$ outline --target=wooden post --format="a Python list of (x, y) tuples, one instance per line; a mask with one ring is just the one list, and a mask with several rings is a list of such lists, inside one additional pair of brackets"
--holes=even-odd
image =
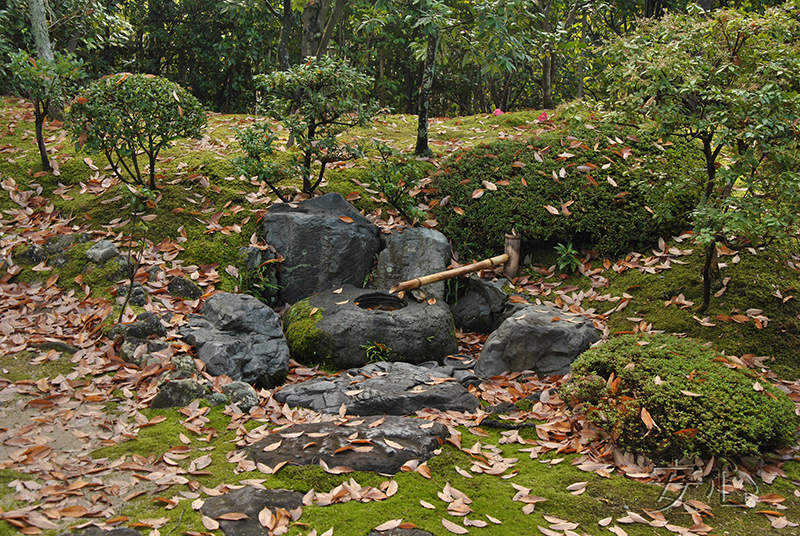
[(508, 256), (508, 260), (505, 264), (504, 269), (504, 273), (510, 280), (516, 277), (519, 269), (519, 263), (521, 240), (521, 236), (514, 234), (505, 234), (505, 252)]

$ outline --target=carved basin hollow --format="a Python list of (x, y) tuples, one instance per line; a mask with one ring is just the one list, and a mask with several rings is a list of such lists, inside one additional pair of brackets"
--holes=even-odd
[(359, 297), (354, 301), (355, 305), (363, 309), (376, 310), (392, 311), (401, 309), (407, 306), (407, 302), (403, 299), (393, 295), (382, 293), (370, 293)]

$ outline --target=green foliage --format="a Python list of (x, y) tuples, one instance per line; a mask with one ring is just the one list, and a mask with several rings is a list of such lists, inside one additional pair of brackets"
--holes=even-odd
[(655, 138), (635, 135), (634, 130), (589, 124), (544, 133), (527, 141), (498, 141), (454, 154), (434, 177), (432, 184), (442, 202), (434, 211), (439, 229), (457, 245), (460, 252), (474, 258), (496, 254), (502, 250), (505, 235), (514, 229), (527, 241), (535, 243), (571, 242), (579, 249), (597, 249), (600, 253), (613, 255), (652, 245), (660, 237), (680, 233), (688, 224), (688, 210), (697, 203), (697, 192), (674, 189), (687, 173), (693, 173), (699, 163), (689, 143), (657, 144)]
[(706, 287), (702, 310), (708, 307), (714, 245), (719, 241), (733, 248), (743, 244), (758, 245), (795, 236), (800, 229), (800, 182), (797, 119), (800, 115), (800, 52), (796, 44), (800, 36), (800, 4), (793, 0), (780, 6), (767, 9), (765, 15), (750, 15), (737, 11), (722, 10), (711, 14), (669, 16), (644, 24), (634, 35), (611, 42), (608, 47), (608, 57), (611, 67), (607, 72), (608, 89), (616, 115), (660, 136), (700, 140), (698, 151), (705, 159), (705, 173), (686, 176), (675, 186), (683, 190), (700, 187), (703, 193), (693, 215), (696, 241), (706, 246), (709, 257), (703, 270)]
[[(156, 190), (156, 160), (161, 149), (169, 146), (171, 141), (184, 137), (199, 137), (206, 123), (206, 116), (198, 100), (181, 87), (163, 78), (150, 75), (123, 73), (102, 78), (81, 92), (72, 104), (70, 120), (77, 147), (92, 153), (103, 153), (122, 182), (145, 185), (144, 173), (149, 171), (149, 189)], [(144, 169), (138, 160), (141, 152), (147, 157), (148, 169)]]
[(558, 256), (556, 264), (560, 271), (570, 273), (576, 271), (582, 264), (580, 260), (577, 256), (580, 253), (574, 249), (570, 241), (566, 244), (558, 243), (554, 248)]
[(62, 109), (68, 95), (82, 76), (82, 63), (68, 54), (54, 54), (54, 60), (37, 59), (24, 52), (11, 53), (10, 69), (13, 75), (12, 84), (15, 90), (32, 102), (34, 111), (35, 120), (36, 136), (43, 169), (47, 170), (51, 169), (43, 134), (43, 124), (47, 115), (53, 111)]
[[(765, 381), (761, 383), (744, 369), (728, 368), (741, 366), (694, 340), (664, 335), (641, 337), (626, 335), (583, 353), (573, 364), (574, 381), (563, 388), (568, 400), (623, 446), (656, 459), (702, 456), (728, 457), (758, 454), (767, 450), (796, 443), (797, 421), (793, 403), (784, 393)], [(643, 410), (647, 411), (655, 425), (648, 431)]]
[[(290, 169), (285, 169), (276, 175), (278, 179), (294, 174), (303, 178), (303, 192), (313, 196), (316, 189), (322, 182), (325, 169), (329, 163), (362, 157), (363, 151), (360, 146), (343, 142), (337, 137), (351, 127), (366, 125), (378, 109), (374, 103), (365, 104), (364, 99), (372, 79), (351, 67), (346, 59), (324, 56), (320, 58), (308, 58), (306, 62), (287, 71), (281, 71), (255, 77), (256, 83), (265, 94), (264, 103), (269, 114), (283, 124), (298, 147), (301, 157), (293, 156)], [(257, 150), (246, 157), (259, 163), (262, 154), (270, 154), (272, 141), (267, 131), (268, 127), (255, 125), (254, 144), (249, 148)], [(312, 178), (317, 160), (319, 164), (316, 179)], [(275, 170), (265, 170), (263, 176), (269, 176)]]
[(423, 163), (415, 159), (405, 157), (398, 151), (385, 144), (377, 143), (376, 147), (380, 155), (381, 160), (378, 165), (373, 165), (368, 175), (369, 181), (404, 218), (413, 224), (422, 219), (427, 219), (424, 212), (418, 208), (414, 198), (419, 192), (427, 172)]

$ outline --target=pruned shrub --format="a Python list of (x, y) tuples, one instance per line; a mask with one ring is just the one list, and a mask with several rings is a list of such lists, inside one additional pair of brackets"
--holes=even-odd
[[(118, 178), (124, 182), (139, 185), (146, 185), (143, 175), (149, 177), (149, 189), (156, 190), (156, 164), (158, 152), (177, 138), (199, 137), (206, 123), (206, 117), (201, 104), (190, 92), (165, 78), (146, 74), (121, 73), (104, 77), (80, 92), (72, 104), (70, 112), (71, 126), (78, 150), (104, 154)], [(140, 155), (145, 155), (146, 161), (140, 161)]]
[(739, 364), (694, 340), (665, 335), (647, 336), (625, 335), (584, 353), (573, 363), (572, 372), (574, 379), (562, 388), (565, 399), (623, 447), (657, 460), (669, 460), (683, 457), (708, 456), (727, 457), (759, 454), (767, 450), (795, 444), (797, 440), (797, 420), (794, 404), (785, 394), (764, 380), (760, 380)]
[(686, 142), (663, 143), (653, 139), (638, 138), (633, 132), (608, 125), (573, 127), (573, 131), (555, 130), (525, 141), (498, 141), (460, 152), (448, 158), (432, 183), (441, 202), (434, 210), (439, 230), (449, 237), (463, 255), (478, 257), (499, 253), (502, 249), (505, 235), (514, 229), (527, 241), (538, 243), (573, 243), (577, 248), (594, 249), (602, 254), (617, 255), (655, 244), (660, 237), (680, 233), (689, 227), (691, 213), (700, 193), (672, 187), (686, 174), (701, 168), (699, 160)]

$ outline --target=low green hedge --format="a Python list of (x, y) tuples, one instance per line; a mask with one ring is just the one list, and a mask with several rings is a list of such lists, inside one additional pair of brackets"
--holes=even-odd
[[(527, 241), (542, 243), (570, 242), (579, 247), (596, 250), (603, 255), (618, 255), (655, 244), (660, 237), (678, 234), (689, 228), (691, 212), (699, 197), (699, 192), (678, 190), (674, 185), (684, 174), (702, 172), (699, 149), (677, 139), (672, 145), (637, 137), (634, 131), (608, 125), (565, 127), (525, 141), (499, 141), (458, 152), (447, 159), (433, 180), (432, 187), (442, 204), (434, 208), (439, 230), (449, 237), (462, 254), (476, 258), (502, 252), (505, 234), (515, 229)], [(484, 191), (480, 197), (473, 197), (480, 188)], [(494, 191), (484, 180), (497, 187)]]
[[(764, 380), (760, 380), (746, 369), (733, 369), (728, 366), (732, 362), (717, 352), (692, 339), (683, 339), (667, 335), (643, 336), (625, 335), (584, 353), (572, 364), (574, 379), (562, 388), (565, 399), (624, 447), (657, 460), (670, 460), (683, 457), (706, 456), (726, 457), (750, 455), (797, 443), (797, 419), (793, 402), (782, 392)], [(654, 424), (649, 431), (641, 408), (646, 409)]]

